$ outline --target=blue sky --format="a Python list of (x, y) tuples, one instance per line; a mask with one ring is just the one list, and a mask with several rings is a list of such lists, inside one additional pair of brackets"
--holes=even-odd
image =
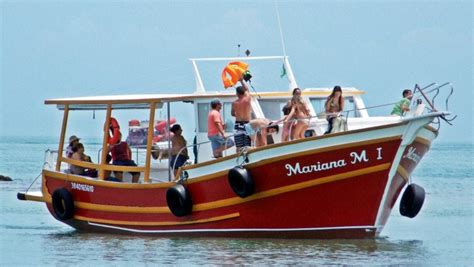
[[(274, 1), (47, 1), (1, 1), (1, 35), (0, 136), (22, 135), (55, 136), (59, 134), (61, 115), (54, 107), (42, 104), (45, 99), (75, 96), (172, 92), (191, 93), (194, 89), (194, 79), (188, 57), (236, 56), (238, 43), (251, 50), (253, 56), (282, 55)], [(434, 82), (453, 82), (456, 91), (450, 103), (450, 109), (459, 116), (454, 127), (443, 125), (440, 137), (441, 141), (472, 141), (473, 132), (473, 5), (471, 1), (279, 1), (280, 13), (287, 52), (300, 87), (352, 86), (367, 91), (366, 105), (375, 105), (399, 100), (403, 88), (411, 88), (417, 83), (424, 85)], [(275, 83), (264, 84), (255, 77), (254, 82), (262, 88), (281, 84), (276, 74)], [(90, 121), (92, 114), (83, 114)]]

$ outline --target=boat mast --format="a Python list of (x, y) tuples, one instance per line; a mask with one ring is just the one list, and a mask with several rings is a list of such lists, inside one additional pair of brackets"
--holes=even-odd
[(292, 91), (293, 89), (298, 87), (297, 83), (288, 60), (288, 58), (286, 54), (286, 48), (284, 40), (283, 31), (282, 31), (280, 15), (279, 9), (278, 2), (279, 1), (275, 0), (275, 4), (278, 23), (281, 43), (284, 57), (283, 60), (284, 67), (289, 83), (289, 91)]

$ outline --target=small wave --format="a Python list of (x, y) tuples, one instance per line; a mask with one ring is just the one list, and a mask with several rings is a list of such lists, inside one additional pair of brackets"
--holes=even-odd
[(15, 225), (10, 225), (0, 224), (0, 228), (6, 229), (9, 230), (55, 230), (62, 229), (61, 227), (55, 226), (33, 226)]

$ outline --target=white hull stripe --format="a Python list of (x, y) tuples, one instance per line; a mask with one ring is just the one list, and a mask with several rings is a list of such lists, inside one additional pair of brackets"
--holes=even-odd
[(332, 227), (308, 228), (252, 228), (218, 229), (196, 229), (174, 230), (144, 230), (127, 228), (95, 223), (88, 222), (89, 225), (93, 226), (106, 228), (138, 233), (194, 233), (202, 233), (211, 232), (215, 233), (222, 232), (287, 232), (310, 231), (338, 230), (364, 229), (367, 231), (374, 231), (377, 229), (373, 226), (354, 226)]

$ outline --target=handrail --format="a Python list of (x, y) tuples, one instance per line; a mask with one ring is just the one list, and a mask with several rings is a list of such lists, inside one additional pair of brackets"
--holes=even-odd
[(48, 148), (48, 149), (45, 150), (44, 154), (44, 158), (43, 169), (46, 165), (49, 166), (49, 169), (53, 169), (53, 166), (49, 163), (53, 163), (48, 161), (48, 155), (51, 155), (52, 157), (53, 153), (56, 153), (57, 155), (58, 151), (57, 150), (53, 150)]
[(138, 167), (126, 166), (122, 166), (107, 164), (99, 164), (83, 161), (66, 158), (65, 159), (64, 157), (62, 161), (70, 164), (73, 165), (85, 168), (92, 169), (106, 170), (113, 171), (134, 172), (144, 172), (146, 169), (146, 167)]
[[(178, 152), (176, 156), (181, 154), (181, 152), (188, 148), (195, 147), (193, 146), (199, 147), (204, 144), (210, 143), (211, 141), (209, 140), (198, 143), (189, 145), (181, 148)], [(176, 157), (172, 165), (173, 167), (172, 169), (174, 170), (176, 165), (177, 159), (177, 157)], [(227, 139), (235, 136), (235, 134), (233, 134), (225, 136), (225, 139)], [(224, 146), (226, 151), (227, 148), (227, 141)], [(171, 158), (171, 157), (172, 156), (168, 157)]]
[(261, 56), (257, 57), (227, 57), (207, 58), (189, 58), (190, 61), (222, 61), (241, 60), (246, 60), (244, 61), (253, 60), (267, 60), (280, 59), (284, 59), (285, 56)]

